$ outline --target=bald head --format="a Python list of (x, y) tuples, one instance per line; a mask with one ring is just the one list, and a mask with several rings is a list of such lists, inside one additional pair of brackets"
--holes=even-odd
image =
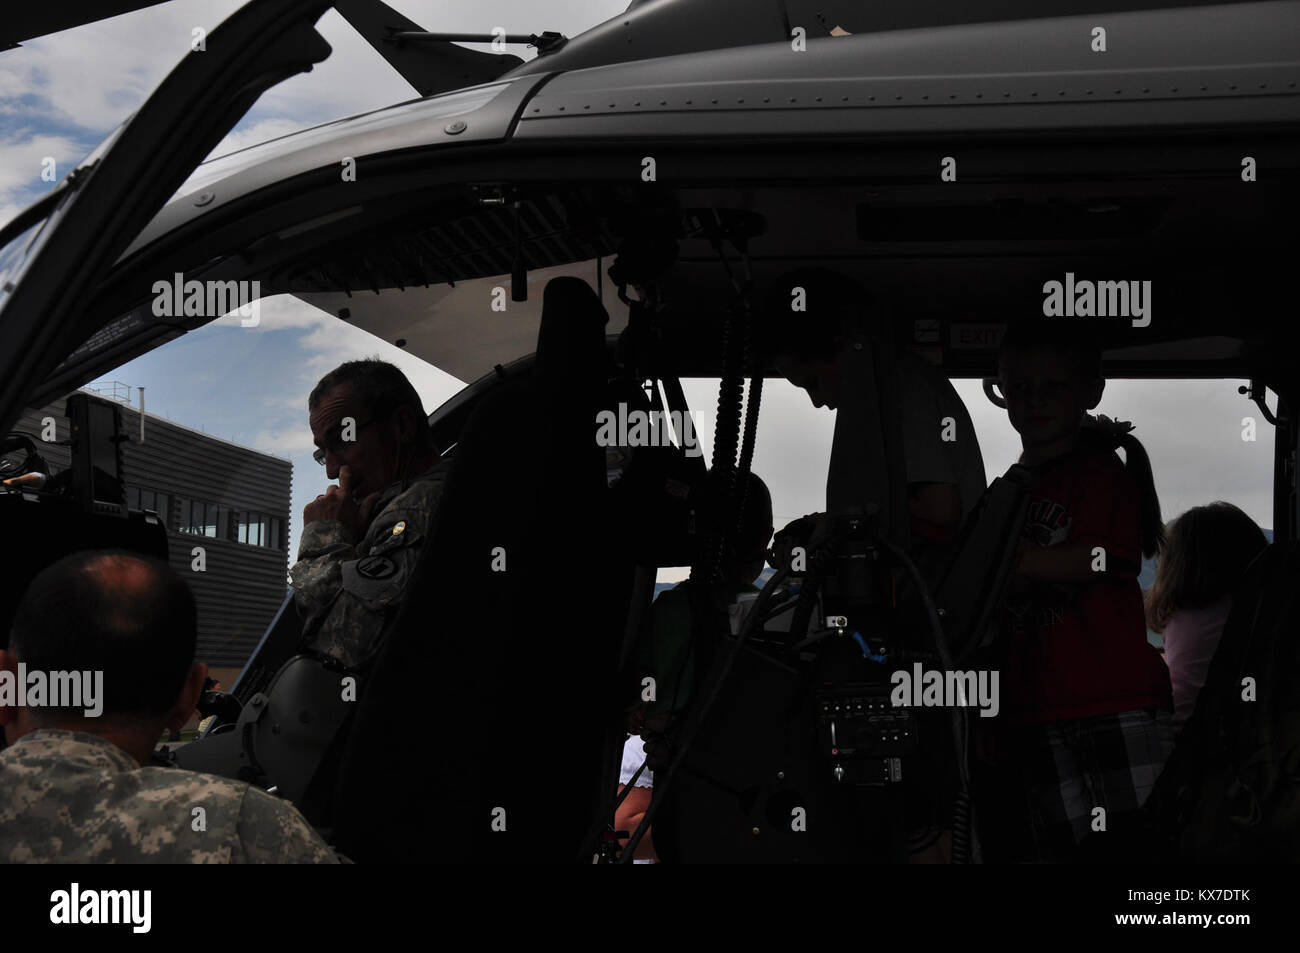
[(118, 553), (98, 555), (85, 562), (83, 571), (88, 585), (102, 596), (105, 608), (111, 615), (104, 621), (107, 627), (119, 632), (129, 631), (141, 624), (140, 607), (148, 604), (151, 589), (158, 587), (161, 582), (159, 569), (140, 558)]
[(31, 583), (18, 606), (10, 636), (9, 651), (31, 670), (104, 672), (104, 715), (162, 716), (171, 710), (189, 675), (196, 647), (196, 607), (187, 583), (165, 563), (124, 551), (74, 553), (45, 568)]

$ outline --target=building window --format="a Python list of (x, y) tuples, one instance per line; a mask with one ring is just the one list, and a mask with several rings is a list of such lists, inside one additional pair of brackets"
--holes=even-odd
[(215, 504), (181, 498), (179, 502), (179, 517), (177, 527), (177, 532), (217, 538), (218, 534), (220, 508)]
[(142, 511), (148, 510), (154, 512), (165, 526), (169, 526), (171, 522), (170, 504), (172, 500), (168, 494), (137, 487), (128, 487), (126, 495), (128, 509)]
[(140, 490), (141, 508), (155, 512), (166, 526), (169, 522), (169, 509), (170, 497), (166, 494), (144, 489)]
[(259, 513), (244, 511), (237, 511), (231, 515), (237, 525), (236, 540), (241, 543), (278, 550), (282, 550), (284, 546), (283, 535), (283, 520)]
[(244, 512), (239, 515), (239, 541), (250, 545), (261, 546), (267, 545), (267, 518), (258, 513)]

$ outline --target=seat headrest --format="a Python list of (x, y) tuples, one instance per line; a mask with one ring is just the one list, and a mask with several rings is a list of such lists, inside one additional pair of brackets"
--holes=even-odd
[(592, 289), (584, 280), (570, 276), (552, 278), (546, 285), (536, 353), (536, 368), (544, 377), (565, 367), (581, 367), (591, 361), (591, 366), (603, 366), (605, 329), (609, 319), (608, 314)]

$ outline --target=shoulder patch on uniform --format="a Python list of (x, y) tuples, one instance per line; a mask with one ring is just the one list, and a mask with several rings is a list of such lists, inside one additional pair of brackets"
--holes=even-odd
[(399, 521), (392, 527), (392, 536), (400, 536), (405, 530), (406, 525), (404, 521)]
[(394, 561), (386, 556), (378, 555), (370, 555), (357, 561), (356, 570), (359, 575), (371, 579), (382, 579), (387, 578), (395, 574), (397, 567)]

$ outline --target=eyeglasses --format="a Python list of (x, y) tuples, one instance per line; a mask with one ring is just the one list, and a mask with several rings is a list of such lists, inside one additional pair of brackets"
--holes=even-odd
[[(352, 440), (348, 441), (341, 440), (342, 424), (336, 426), (326, 435), (324, 447), (317, 448), (313, 453), (313, 459), (320, 465), (325, 465), (327, 453), (333, 452), (336, 456), (344, 449), (345, 445), (356, 442)], [(379, 420), (381, 418), (377, 416), (354, 425), (354, 434), (358, 432), (365, 427)]]

